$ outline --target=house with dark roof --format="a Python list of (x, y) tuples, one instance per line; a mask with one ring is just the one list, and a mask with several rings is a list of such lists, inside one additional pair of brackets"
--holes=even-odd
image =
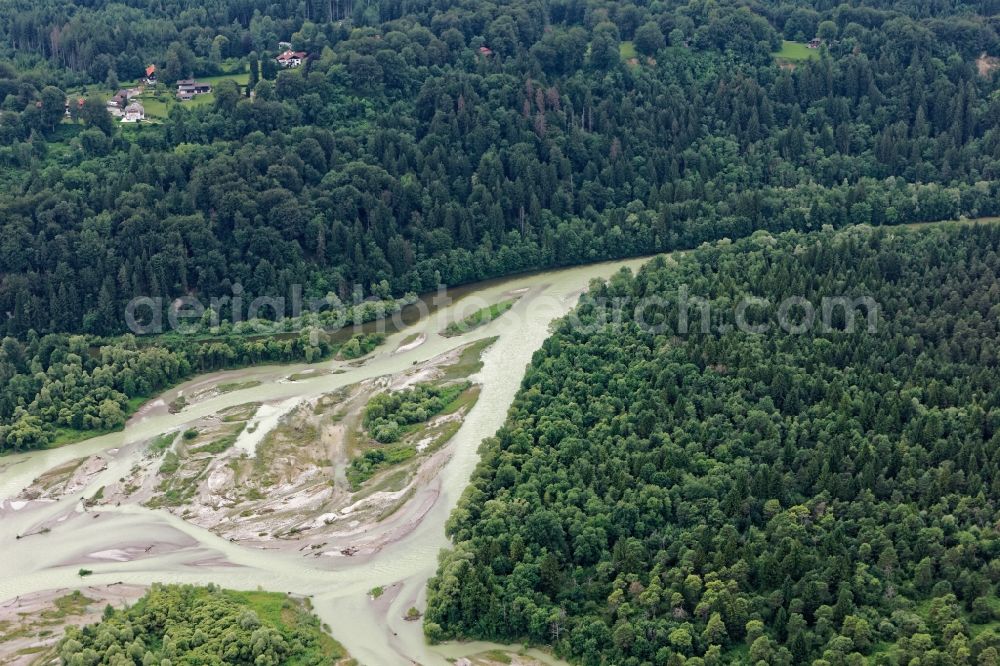
[(182, 80), (177, 82), (177, 97), (181, 100), (191, 100), (194, 96), (211, 92), (212, 88), (210, 84), (202, 82), (198, 82), (192, 79)]
[(108, 101), (106, 106), (121, 109), (127, 105), (129, 96), (127, 90), (118, 90)]

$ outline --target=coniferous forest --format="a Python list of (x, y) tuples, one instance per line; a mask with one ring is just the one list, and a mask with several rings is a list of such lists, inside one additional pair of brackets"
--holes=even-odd
[[(124, 313), (133, 298), (156, 298), (164, 309), (180, 298), (319, 296), (362, 321), (398, 309), (424, 291), (525, 271), (685, 250), (594, 286), (535, 356), (503, 428), (483, 445), (481, 463), (447, 527), (453, 542), (430, 583), (424, 630), (430, 641), (469, 638), (542, 644), (573, 663), (616, 666), (745, 664), (1000, 666), (998, 270), (1000, 196), (1000, 4), (995, 0), (434, 0), (0, 0), (0, 201), (0, 454), (44, 448), (120, 427), (143, 400), (200, 372), (257, 364), (357, 357), (382, 340), (336, 338), (328, 311), (260, 335), (224, 304), (200, 335), (133, 336)], [(136, 609), (114, 613), (65, 640), (64, 663), (170, 662), (183, 649), (160, 642), (149, 620), (165, 607), (188, 607), (206, 627), (178, 626), (216, 656), (228, 634), (243, 663), (326, 663), (311, 619), (297, 633), (267, 619), (275, 600), (241, 598), (213, 589), (157, 588)], [(773, 325), (765, 335), (731, 327), (734, 306), (749, 296), (762, 299), (872, 298), (878, 307), (876, 328), (848, 308), (793, 333)], [(142, 122), (118, 122), (107, 103), (154, 74)], [(676, 296), (681, 287), (712, 304), (710, 326), (682, 333)], [(675, 300), (643, 308), (645, 322), (608, 323), (608, 301), (634, 308), (652, 298)], [(177, 81), (211, 80), (212, 93), (180, 102)], [(912, 223), (965, 219), (985, 222), (911, 231)], [(758, 301), (743, 314), (762, 322), (774, 314)], [(298, 66), (280, 66), (276, 55), (299, 52)]]
[[(664, 2), (595, 0), (416, 2), (97, 2), (0, 0), (0, 37), (8, 46), (0, 66), (0, 336), (0, 451), (29, 449), (118, 426), (138, 401), (199, 370), (271, 360), (312, 360), (330, 353), (324, 344), (273, 343), (263, 351), (223, 333), (207, 346), (126, 338), (126, 306), (133, 298), (224, 297), (287, 296), (299, 284), (307, 297), (383, 299), (520, 271), (687, 248), (718, 238), (861, 223), (884, 225), (1000, 214), (997, 186), (1000, 104), (993, 72), (1000, 47), (991, 3)], [(110, 117), (103, 99), (142, 76), (151, 64), (168, 98), (177, 79), (241, 72), (247, 83), (218, 79), (206, 103), (172, 104), (163, 116), (127, 126)], [(274, 56), (288, 46), (307, 55), (300, 67), (281, 68)]]
[[(176, 345), (124, 338), (126, 304), (135, 297), (159, 298), (167, 305), (177, 297), (286, 296), (298, 284), (308, 297), (385, 298), (526, 270), (693, 247), (706, 240), (744, 237), (756, 230), (806, 230), (857, 223), (883, 225), (1000, 214), (996, 185), (1000, 108), (993, 72), (1000, 47), (990, 4), (957, 3), (613, 2), (598, 1), (405, 3), (107, 2), (0, 0), (0, 35), (11, 48), (0, 59), (0, 314), (0, 451), (41, 447), (58, 438), (52, 426), (78, 433), (116, 427), (137, 401), (188, 375), (187, 367), (209, 369), (269, 360), (310, 360), (326, 354), (312, 345), (248, 352), (243, 342), (224, 339), (176, 355)], [(126, 126), (110, 118), (102, 99), (141, 75), (153, 63), (169, 96), (176, 80), (243, 70), (247, 85), (219, 80), (208, 103), (171, 106), (161, 119)], [(301, 67), (282, 69), (273, 58), (286, 45), (308, 54)], [(783, 56), (793, 41), (808, 55)], [(802, 44), (815, 37), (821, 46), (808, 52)]]
[[(694, 251), (675, 264), (657, 259), (634, 275), (623, 272), (582, 298), (577, 321), (566, 320), (535, 355), (504, 427), (482, 446), (483, 459), (447, 527), (456, 547), (443, 555), (438, 574), (430, 583), (425, 629), (429, 638), (475, 637), (546, 644), (581, 664), (996, 664), (1000, 655), (1000, 538), (1000, 457), (1000, 371), (997, 352), (1000, 230), (993, 226), (904, 233), (859, 229), (813, 234), (759, 232), (742, 242)], [(766, 333), (720, 331), (740, 299), (800, 297), (816, 304), (829, 295), (869, 296), (878, 303), (878, 323), (871, 332), (862, 307), (851, 329), (844, 307), (808, 328), (805, 308), (790, 311), (791, 333), (773, 324)], [(711, 328), (693, 327), (683, 336), (677, 305), (646, 308), (644, 328), (627, 318), (620, 329), (607, 323), (607, 303), (623, 298), (626, 313), (651, 296), (674, 296), (682, 285), (712, 305)], [(769, 321), (767, 309), (757, 305), (746, 317), (755, 326)]]
[[(187, 2), (72, 3), (66, 0), (0, 2), (0, 32), (14, 59), (0, 60), (0, 312), (0, 333), (123, 333), (123, 307), (134, 296), (229, 295), (236, 282), (253, 295), (286, 295), (296, 282), (315, 295), (403, 294), (525, 270), (684, 248), (725, 236), (856, 223), (886, 224), (999, 214), (996, 181), (1000, 105), (991, 68), (1000, 46), (989, 3), (939, 3), (615, 2), (597, 0), (329, 3)], [(247, 86), (220, 81), (209, 104), (174, 106), (162, 121), (120, 127), (104, 113), (90, 87), (135, 80), (149, 63), (157, 64), (161, 83), (218, 73), (227, 66), (251, 70)], [(783, 41), (817, 38), (824, 44), (800, 62), (776, 59)], [(302, 66), (277, 71), (274, 59), (280, 39), (309, 54)], [(64, 114), (65, 100), (89, 102)]]

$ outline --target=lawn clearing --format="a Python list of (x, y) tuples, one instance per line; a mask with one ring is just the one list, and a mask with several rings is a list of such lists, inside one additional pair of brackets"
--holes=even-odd
[(819, 49), (809, 49), (806, 43), (783, 40), (781, 49), (774, 56), (776, 60), (787, 62), (799, 62), (819, 58)]

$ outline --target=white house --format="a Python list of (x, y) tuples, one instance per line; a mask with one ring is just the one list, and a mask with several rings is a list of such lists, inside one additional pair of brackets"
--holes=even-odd
[(286, 51), (276, 57), (278, 64), (286, 68), (292, 68), (300, 66), (302, 62), (307, 56), (307, 52), (286, 50)]
[(125, 108), (122, 122), (138, 122), (145, 119), (144, 108), (139, 102), (132, 102)]

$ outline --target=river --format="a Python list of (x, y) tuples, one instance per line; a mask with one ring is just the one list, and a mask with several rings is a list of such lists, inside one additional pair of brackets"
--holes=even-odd
[[(331, 627), (332, 633), (362, 664), (381, 666), (397, 664), (448, 664), (448, 660), (500, 646), (484, 643), (455, 643), (429, 647), (424, 641), (420, 622), (407, 622), (402, 617), (409, 606), (423, 607), (426, 581), (435, 572), (439, 550), (448, 546), (443, 524), (465, 488), (477, 461), (479, 443), (501, 426), (532, 355), (548, 335), (552, 321), (568, 312), (593, 278), (607, 278), (623, 265), (635, 269), (646, 260), (634, 259), (519, 276), (462, 289), (460, 298), (391, 334), (385, 344), (362, 364), (334, 361), (311, 365), (265, 366), (204, 377), (167, 392), (129, 422), (123, 431), (56, 449), (0, 458), (0, 501), (4, 500), (0, 526), (4, 568), (0, 572), (0, 601), (43, 590), (85, 587), (77, 573), (81, 556), (119, 549), (128, 544), (173, 543), (173, 550), (129, 561), (86, 564), (93, 572), (85, 584), (174, 582), (204, 584), (211, 582), (234, 589), (263, 589), (311, 596), (317, 614)], [(166, 512), (133, 506), (103, 507), (98, 511), (84, 512), (81, 499), (125, 475), (138, 455), (137, 443), (223, 409), (253, 401), (272, 403), (321, 395), (368, 378), (394, 373), (471, 341), (490, 336), (499, 337), (483, 356), (482, 395), (451, 442), (453, 455), (439, 473), (439, 498), (410, 533), (368, 558), (305, 559), (289, 553), (251, 549), (234, 544)], [(19, 507), (9, 501), (43, 472), (68, 461), (101, 452), (108, 466), (80, 491), (50, 503)], [(445, 338), (438, 334), (446, 323), (513, 292), (522, 294), (516, 305), (502, 317), (461, 337)], [(259, 380), (260, 385), (216, 395), (172, 415), (165, 406), (183, 390), (234, 381)], [(392, 585), (392, 594), (374, 604), (367, 594), (372, 587)], [(49, 532), (18, 539), (41, 522), (60, 520)], [(395, 352), (402, 342), (422, 334), (425, 339), (419, 346)], [(533, 655), (548, 663), (559, 663), (533, 650)], [(318, 371), (300, 378), (309, 367)]]

